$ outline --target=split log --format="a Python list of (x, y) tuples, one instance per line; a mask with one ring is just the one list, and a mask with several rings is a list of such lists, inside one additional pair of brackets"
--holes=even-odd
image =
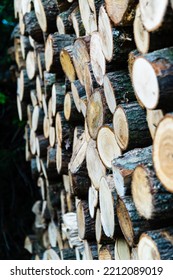
[(45, 59), (46, 71), (56, 73), (60, 77), (63, 72), (62, 69), (60, 62), (60, 52), (64, 47), (72, 45), (75, 39), (73, 35), (63, 34), (64, 35), (59, 35), (58, 32), (53, 33), (55, 34), (50, 34), (47, 39), (45, 49)]
[(128, 71), (124, 70), (120, 71), (118, 71), (112, 72), (105, 74), (103, 82), (104, 92), (106, 99), (106, 101), (111, 112), (113, 114), (118, 104), (125, 102), (133, 101), (136, 99), (129, 75)]
[[(172, 95), (173, 81), (172, 68), (173, 58), (172, 60), (173, 52), (173, 48), (171, 47), (160, 50), (155, 51), (142, 56), (137, 57), (133, 65), (132, 77), (132, 81), (135, 92), (137, 96), (143, 105), (148, 109), (163, 109), (167, 111), (172, 110), (172, 103), (173, 99)], [(143, 77), (143, 79), (140, 78)]]
[(146, 114), (145, 112), (136, 101), (131, 103), (118, 105), (116, 109), (113, 118), (113, 125), (115, 137), (118, 144), (122, 150), (130, 150), (136, 148), (140, 148), (145, 147), (151, 145), (152, 140), (151, 138), (146, 119)]
[(129, 246), (125, 239), (123, 237), (120, 237), (116, 238), (114, 250), (115, 260), (130, 260), (131, 258), (131, 251)]
[(98, 259), (101, 260), (112, 260), (116, 259), (114, 257), (114, 245), (112, 244), (108, 244), (106, 245), (102, 245), (100, 249), (99, 250)]
[(101, 221), (105, 235), (113, 239), (115, 239), (120, 233), (116, 211), (117, 198), (117, 194), (115, 188), (112, 176), (110, 177), (102, 177), (100, 181), (99, 194), (99, 201), (101, 216)]
[(88, 129), (90, 136), (94, 139), (96, 139), (99, 129), (102, 125), (111, 123), (112, 119), (112, 114), (111, 114), (106, 102), (106, 100), (102, 89), (99, 88), (95, 90), (88, 101), (87, 107), (86, 118)]
[(72, 82), (76, 79), (76, 73), (75, 68), (73, 64), (73, 45), (69, 46), (68, 46), (64, 48), (60, 51), (60, 62), (63, 70), (65, 74), (71, 83)]
[(112, 161), (113, 159), (118, 157), (122, 154), (119, 146), (115, 137), (115, 135), (112, 127), (108, 125), (103, 125), (99, 130), (97, 136), (97, 147), (99, 155), (103, 163), (106, 167), (107, 168), (111, 169), (112, 165)]
[(164, 228), (160, 230), (150, 231), (147, 232), (142, 234), (139, 241), (138, 248), (138, 255), (140, 260), (172, 260), (173, 258), (173, 231), (172, 227)]
[(133, 172), (131, 188), (132, 188), (132, 194), (133, 200), (138, 211), (140, 215), (147, 219), (154, 219), (163, 225), (168, 225), (172, 218), (173, 212), (173, 207), (172, 209), (173, 201), (173, 195), (167, 192), (158, 179), (155, 173), (152, 163), (146, 163), (137, 166)]
[(88, 202), (84, 200), (80, 200), (77, 206), (77, 219), (79, 234), (79, 236), (82, 240), (87, 239), (88, 242), (90, 240), (93, 241), (95, 240), (95, 220), (90, 217), (89, 211)]
[(26, 33), (27, 33), (37, 42), (42, 43), (44, 42), (43, 37), (43, 33), (41, 27), (40, 29), (40, 25), (37, 19), (36, 14), (34, 10), (33, 10), (28, 13), (26, 13), (24, 17), (24, 21), (26, 29)]
[(153, 146), (153, 160), (154, 166), (157, 176), (167, 191), (168, 190), (169, 192), (173, 192), (173, 188), (172, 163), (172, 140), (173, 122), (173, 118), (172, 114), (168, 114), (161, 120), (157, 128), (154, 139)]
[(135, 9), (138, 2), (137, 0), (124, 0), (120, 2), (119, 0), (105, 0), (106, 9), (109, 16), (115, 25), (131, 25), (133, 21), (135, 14)]
[(152, 146), (150, 146), (146, 148), (137, 148), (126, 153), (120, 157), (112, 161), (112, 167), (113, 175), (117, 192), (119, 196), (123, 196), (131, 193), (131, 187), (130, 189), (132, 176), (134, 170), (136, 166), (142, 163), (148, 162), (152, 162)]
[(89, 178), (90, 176), (91, 182), (96, 189), (99, 190), (100, 184), (100, 178), (106, 174), (106, 169), (101, 160), (100, 159), (96, 146), (96, 142), (94, 140), (90, 139), (88, 143), (87, 149), (86, 152), (86, 161), (88, 173)]

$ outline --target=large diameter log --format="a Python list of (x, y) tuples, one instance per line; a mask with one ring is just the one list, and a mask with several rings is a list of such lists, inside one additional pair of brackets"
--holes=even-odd
[(172, 68), (173, 60), (173, 48), (172, 47), (159, 50), (155, 51), (142, 56), (137, 57), (133, 65), (132, 78), (133, 86), (136, 94), (138, 98), (144, 106), (148, 109), (160, 109), (171, 110), (172, 108), (173, 94), (172, 96), (173, 82)]
[(126, 102), (133, 101), (136, 99), (129, 75), (128, 71), (124, 70), (120, 70), (122, 71), (117, 71), (108, 73), (104, 76), (104, 80), (103, 83), (105, 98), (106, 96), (106, 101), (111, 112), (113, 114), (118, 104), (122, 102)]
[(35, 1), (34, 2), (34, 6), (37, 19), (41, 28), (43, 32), (55, 32), (56, 30), (56, 17), (58, 13), (58, 5), (57, 1), (53, 0), (37, 0)]
[(65, 74), (71, 83), (72, 82), (74, 81), (76, 77), (76, 73), (73, 63), (73, 45), (69, 46), (68, 46), (64, 48), (60, 51), (60, 60), (62, 68)]
[(30, 11), (30, 12), (25, 14), (24, 19), (25, 24), (26, 28), (26, 31), (36, 42), (43, 43), (43, 34), (42, 29), (41, 29), (36, 16), (35, 11)]
[(163, 185), (169, 192), (173, 192), (173, 176), (172, 172), (173, 164), (172, 158), (173, 150), (172, 140), (173, 124), (173, 118), (172, 114), (168, 114), (161, 120), (157, 128), (154, 139), (153, 146), (153, 157), (154, 167), (157, 175), (159, 179)]
[(73, 61), (75, 68), (77, 76), (81, 84), (84, 85), (84, 67), (86, 62), (87, 64), (90, 60), (89, 51), (90, 37), (88, 36), (84, 36), (86, 37), (79, 38), (75, 41), (73, 49)]
[(138, 254), (139, 260), (172, 260), (173, 258), (173, 245), (172, 247), (173, 241), (173, 231), (172, 227), (167, 227), (162, 229), (153, 231), (149, 231), (142, 234), (139, 241), (138, 248)]
[[(164, 18), (165, 17), (168, 5), (168, 0), (161, 1), (155, 0), (156, 1), (149, 0), (147, 3), (147, 0), (141, 0), (139, 1), (140, 5), (141, 16), (143, 24), (148, 31), (150, 32), (156, 30), (163, 24)], [(153, 12), (154, 10), (154, 14)]]
[(158, 125), (161, 120), (164, 116), (163, 111), (161, 110), (147, 110), (146, 115), (146, 120), (147, 118), (148, 127), (152, 138), (153, 140), (156, 132), (156, 130)]
[[(134, 38), (138, 51), (144, 54), (145, 53), (164, 48), (164, 47), (168, 47), (172, 46), (173, 42), (172, 36), (169, 36), (170, 32), (169, 25), (165, 27), (165, 26), (160, 28), (157, 30), (153, 32), (148, 32), (145, 28), (142, 21), (141, 16), (140, 6), (138, 6), (136, 10), (136, 14), (133, 27), (134, 31)], [(172, 24), (170, 24), (171, 28)], [(159, 39), (162, 38), (162, 40)]]
[(98, 32), (93, 32), (91, 38), (90, 46), (90, 50), (91, 64), (94, 76), (98, 84), (101, 85), (103, 84), (103, 76), (105, 75), (106, 69), (106, 64), (104, 55), (102, 51), (100, 40), (100, 36)]
[(124, 0), (120, 2), (119, 0), (105, 0), (106, 9), (109, 16), (115, 25), (131, 25), (133, 21), (135, 14), (135, 9), (138, 2), (137, 0)]
[(132, 179), (132, 184), (131, 186), (132, 190), (132, 194), (133, 200), (138, 211), (140, 215), (147, 219), (154, 219), (162, 223), (162, 226), (165, 222), (167, 226), (173, 215), (173, 207), (172, 209), (173, 201), (173, 195), (167, 192), (161, 184), (156, 175), (153, 167), (152, 163), (144, 163), (144, 164), (137, 166), (134, 171)]
[(115, 137), (114, 132), (111, 126), (105, 125), (99, 129), (97, 136), (97, 147), (99, 154), (100, 157), (102, 161), (107, 168), (111, 169), (112, 165), (111, 163), (114, 158), (118, 157), (122, 154), (119, 146)]
[(101, 223), (103, 227), (104, 233), (105, 233), (107, 237), (109, 237), (113, 239), (117, 237), (118, 236), (120, 232), (118, 222), (116, 211), (117, 198), (117, 194), (114, 185), (113, 179), (105, 176), (101, 178), (100, 182), (99, 195), (99, 201), (101, 216)]
[(116, 140), (118, 144), (122, 150), (130, 150), (136, 148), (140, 148), (145, 147), (151, 145), (152, 140), (151, 138), (146, 119), (146, 114), (145, 112), (140, 106), (137, 102), (131, 102), (133, 103), (118, 105), (118, 106), (115, 111), (113, 118), (113, 126)]
[(89, 213), (88, 202), (83, 200), (80, 200), (77, 206), (77, 220), (79, 233), (79, 237), (82, 239), (85, 239), (93, 241), (95, 240), (95, 220), (91, 218)]
[(126, 194), (130, 194), (131, 190), (130, 186), (131, 186), (132, 175), (134, 170), (136, 166), (144, 162), (152, 162), (152, 146), (150, 146), (146, 148), (137, 148), (126, 153), (116, 159), (115, 158), (112, 162), (112, 169), (116, 188), (118, 195), (123, 196)]
[(112, 120), (112, 114), (111, 114), (107, 105), (105, 97), (102, 89), (96, 89), (88, 101), (87, 107), (86, 118), (88, 129), (90, 136), (94, 139), (96, 139), (99, 128), (103, 125), (111, 122)]
[(100, 186), (100, 178), (106, 174), (106, 169), (102, 162), (100, 158), (97, 150), (95, 141), (91, 139), (90, 139), (88, 143), (86, 154), (86, 162), (87, 166), (88, 174), (94, 187), (98, 190)]
[(60, 73), (62, 73), (62, 70), (60, 62), (60, 52), (63, 48), (72, 44), (73, 44), (74, 40), (74, 36), (72, 35), (68, 35), (66, 34), (60, 35), (56, 32), (57, 33), (51, 34), (49, 35), (46, 42), (45, 51), (45, 60), (46, 70), (49, 72), (57, 73), (59, 76), (60, 78)]

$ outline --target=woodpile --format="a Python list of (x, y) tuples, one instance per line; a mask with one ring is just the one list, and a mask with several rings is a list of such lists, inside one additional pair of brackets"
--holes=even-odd
[(84, 259), (99, 260), (152, 259), (173, 259), (173, 110), (173, 18), (172, 1), (142, 0), (119, 1), (115, 0), (70, 1), (62, 0), (15, 0), (15, 15), (19, 20), (18, 34), (14, 38), (15, 56), (19, 73), (17, 79), (17, 105), (20, 120), (26, 121), (25, 132), (26, 147), (25, 151), (26, 161), (30, 161), (33, 180), (40, 190), (40, 198), (33, 206), (32, 211), (35, 215), (34, 235), (26, 236), (24, 247), (32, 254), (33, 259)]

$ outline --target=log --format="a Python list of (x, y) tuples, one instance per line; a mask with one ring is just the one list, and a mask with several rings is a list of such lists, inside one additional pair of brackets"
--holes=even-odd
[(37, 64), (36, 57), (33, 51), (29, 51), (26, 58), (26, 69), (28, 77), (30, 80), (34, 79), (36, 75), (38, 72), (38, 68)]
[[(74, 173), (72, 173), (69, 169), (68, 172), (70, 180), (70, 184), (72, 191), (74, 195), (75, 196), (79, 199), (87, 199), (88, 197), (88, 191), (91, 185), (90, 179), (86, 173), (79, 170), (78, 172)], [(89, 208), (90, 210), (90, 207)]]
[(31, 45), (28, 37), (23, 35), (20, 35), (20, 42), (22, 55), (23, 59), (26, 59), (26, 57), (28, 53), (28, 52), (32, 50), (32, 46)]
[(89, 185), (88, 185), (87, 200), (88, 198), (89, 211), (91, 218), (95, 218), (96, 216), (96, 209), (98, 205), (98, 191), (91, 185), (91, 181)]
[(112, 72), (105, 74), (103, 82), (104, 92), (105, 97), (109, 108), (112, 114), (114, 113), (116, 108), (119, 103), (133, 101), (136, 99), (129, 75), (128, 71), (124, 70)]
[(115, 242), (114, 251), (115, 260), (130, 260), (131, 258), (131, 252), (130, 248), (128, 244), (124, 238), (125, 237), (118, 237)]
[(43, 132), (43, 125), (44, 113), (42, 109), (37, 105), (38, 106), (35, 106), (32, 116), (32, 127), (34, 132), (38, 132), (39, 133)]
[(38, 104), (38, 101), (36, 91), (37, 90), (33, 89), (30, 91), (30, 97), (33, 108), (34, 107)]
[(64, 113), (65, 119), (71, 123), (75, 124), (80, 123), (84, 122), (83, 121), (83, 117), (81, 113), (79, 113), (74, 102), (74, 101), (73, 97), (72, 92), (68, 92), (65, 94), (64, 103)]
[[(91, 35), (92, 33), (93, 32), (97, 30), (97, 25), (96, 12), (95, 8), (94, 1), (88, 1), (88, 0), (84, 2), (85, 1), (79, 0), (79, 6), (81, 17), (86, 33), (87, 34)], [(92, 2), (92, 6), (91, 7), (90, 2)]]
[(86, 162), (88, 173), (89, 178), (90, 176), (91, 182), (96, 189), (99, 190), (100, 184), (100, 178), (106, 174), (106, 169), (101, 160), (100, 159), (96, 146), (96, 142), (94, 140), (90, 139), (87, 146), (86, 155)]
[(44, 82), (45, 94), (47, 99), (51, 96), (52, 92), (52, 86), (56, 81), (56, 74), (52, 73), (48, 73), (47, 71), (44, 71), (43, 75), (44, 77)]
[(134, 19), (135, 13), (135, 9), (138, 2), (137, 0), (124, 0), (120, 2), (119, 0), (105, 0), (106, 9), (109, 16), (115, 25), (131, 25)]
[(74, 40), (75, 39), (73, 35), (63, 34), (64, 35), (59, 35), (58, 32), (56, 32), (54, 33), (49, 35), (46, 42), (45, 49), (45, 61), (46, 71), (56, 73), (60, 77), (63, 72), (62, 69), (60, 62), (60, 52), (64, 47), (69, 46), (72, 44), (73, 44)]
[(101, 215), (100, 210), (101, 209), (97, 208), (95, 222), (95, 227), (96, 239), (98, 244), (109, 244), (114, 242), (113, 239), (107, 236), (106, 235), (104, 232), (103, 227), (101, 221)]
[(160, 230), (150, 231), (147, 232), (142, 234), (139, 241), (138, 248), (138, 252), (139, 260), (172, 260), (173, 258), (173, 232), (172, 227), (168, 227)]
[(45, 138), (49, 138), (50, 126), (48, 117), (46, 115), (44, 116), (43, 125), (43, 131)]
[(70, 161), (71, 155), (71, 150), (64, 148), (62, 148), (62, 147), (58, 145), (57, 147), (56, 154), (56, 165), (58, 174), (63, 174), (68, 175), (68, 165)]
[(117, 192), (119, 196), (123, 196), (126, 194), (130, 194), (131, 190), (130, 186), (131, 186), (132, 175), (134, 170), (136, 166), (144, 162), (152, 162), (152, 146), (150, 146), (146, 148), (137, 148), (128, 152), (124, 154), (120, 157), (112, 161), (112, 167), (113, 175)]
[(73, 64), (73, 45), (69, 46), (68, 46), (64, 48), (60, 51), (60, 62), (63, 70), (66, 76), (69, 80), (71, 82), (75, 81), (76, 77), (76, 73), (75, 68)]
[[(137, 166), (133, 172), (131, 188), (132, 188), (132, 194), (133, 200), (138, 211), (140, 215), (147, 219), (154, 219), (163, 225), (168, 225), (172, 218), (173, 213), (172, 206), (173, 195), (167, 192), (160, 182), (157, 177), (152, 163), (146, 163)], [(145, 201), (144, 199), (145, 196)]]
[(173, 122), (173, 118), (172, 114), (167, 114), (160, 122), (157, 128), (154, 139), (153, 144), (153, 160), (154, 166), (157, 176), (167, 191), (168, 190), (169, 192), (173, 192), (173, 178), (171, 170), (172, 170), (172, 136)]
[(73, 51), (73, 61), (77, 76), (81, 84), (84, 85), (84, 74), (83, 70), (84, 70), (85, 63), (88, 63), (90, 60), (89, 53), (90, 37), (88, 36), (87, 36), (80, 38), (76, 39), (76, 40), (74, 44)]
[(77, 4), (78, 3), (73, 3), (68, 10), (67, 10), (63, 12), (58, 14), (56, 19), (56, 23), (57, 29), (60, 35), (61, 34), (73, 34), (73, 32), (74, 32), (69, 18), (74, 9), (76, 8)]
[(98, 251), (97, 244), (94, 242), (89, 241), (85, 240), (84, 241), (84, 245), (83, 260), (98, 260)]
[(27, 101), (27, 103), (30, 99), (30, 90), (35, 89), (35, 81), (30, 81), (28, 77), (27, 72), (24, 68), (23, 71), (22, 69), (20, 73), (19, 84), (19, 95), (20, 101)]
[(52, 90), (52, 114), (54, 118), (55, 116), (57, 111), (62, 111), (64, 106), (65, 89), (64, 84), (65, 83), (55, 83), (54, 85), (53, 83)]
[(60, 251), (61, 259), (62, 260), (76, 260), (76, 257), (75, 250), (70, 248), (66, 248), (68, 249), (63, 249)]
[(55, 143), (55, 138), (56, 140), (55, 136), (56, 138), (55, 133), (55, 127), (51, 125), (50, 124), (49, 131), (49, 143), (51, 147), (54, 147)]
[(86, 98), (86, 93), (84, 88), (81, 84), (79, 80), (76, 80), (71, 83), (71, 88), (74, 102), (77, 109), (79, 113), (81, 112), (80, 101), (81, 98)]
[(67, 150), (72, 148), (73, 136), (73, 132), (72, 134), (73, 128), (69, 124), (64, 117), (64, 113), (62, 112), (57, 112), (55, 119), (55, 126), (56, 136), (56, 140), (58, 144), (59, 145), (63, 147)]
[(108, 244), (106, 245), (102, 245), (99, 251), (98, 258), (100, 260), (115, 260), (114, 255), (114, 245), (112, 244)]
[(33, 129), (31, 129), (30, 134), (30, 141), (29, 139), (30, 150), (33, 156), (34, 155), (36, 154), (36, 135)]
[[(137, 57), (133, 65), (132, 77), (132, 81), (135, 92), (137, 96), (143, 105), (148, 109), (164, 109), (168, 111), (172, 109), (172, 93), (171, 95), (173, 82), (172, 75), (172, 68), (173, 58), (172, 60), (173, 49), (172, 47), (159, 50), (155, 51), (142, 56)], [(143, 79), (140, 79), (142, 75)]]
[(45, 70), (45, 53), (43, 52), (38, 52), (37, 57), (37, 62), (39, 73), (41, 79), (43, 80), (43, 73)]
[(145, 112), (136, 101), (131, 103), (118, 105), (115, 111), (113, 118), (113, 125), (115, 137), (118, 144), (122, 150), (130, 150), (136, 148), (142, 148), (151, 145), (152, 141), (148, 127), (148, 125), (146, 119), (146, 114)]
[(33, 10), (28, 13), (26, 13), (24, 17), (24, 21), (26, 29), (26, 33), (30, 35), (36, 42), (42, 43), (44, 42), (43, 37), (43, 33), (41, 27), (40, 29), (40, 25), (37, 19), (36, 14), (34, 10)]
[(90, 136), (94, 139), (96, 139), (97, 135), (98, 132), (102, 125), (111, 123), (112, 119), (112, 115), (107, 105), (105, 97), (101, 88), (99, 88), (95, 90), (88, 101), (87, 107), (86, 118), (88, 129)]
[(82, 240), (87, 239), (87, 241), (94, 241), (95, 239), (95, 220), (90, 217), (89, 211), (88, 202), (84, 200), (80, 200), (77, 206), (77, 219), (79, 236)]
[(47, 147), (47, 167), (48, 169), (52, 169), (56, 168), (56, 155), (57, 145), (54, 146), (56, 147), (50, 147), (52, 146)]
[(97, 147), (99, 155), (103, 163), (106, 167), (106, 168), (111, 169), (112, 165), (112, 160), (117, 157), (121, 156), (121, 150), (117, 142), (113, 129), (111, 125), (103, 125), (99, 130), (97, 136)]
[(75, 32), (76, 37), (78, 38), (85, 35), (85, 31), (84, 26), (82, 21), (80, 12), (79, 7), (78, 5), (72, 12), (70, 15), (69, 20), (72, 22), (73, 28)]
[(46, 156), (47, 154), (47, 148), (49, 144), (48, 138), (47, 140), (44, 136), (45, 135), (40, 135), (36, 137), (36, 149), (38, 157), (41, 157), (42, 158)]
[(106, 176), (102, 177), (100, 181), (99, 194), (99, 201), (101, 216), (101, 221), (105, 235), (109, 237), (110, 238), (115, 239), (120, 233), (116, 211), (117, 198), (117, 194), (115, 188), (112, 176), (107, 177)]
[(161, 110), (146, 110), (146, 117), (148, 125), (148, 126), (152, 139), (154, 139), (157, 127), (159, 123), (162, 119), (164, 116), (163, 111)]
[(88, 101), (93, 92), (93, 90), (97, 88), (98, 86), (98, 85), (94, 76), (92, 68), (91, 63), (85, 63), (84, 68), (84, 86), (86, 94), (87, 100)]
[(42, 97), (44, 93), (44, 85), (42, 79), (38, 76), (40, 75), (37, 75), (36, 80), (36, 90), (38, 102), (40, 107), (42, 107)]

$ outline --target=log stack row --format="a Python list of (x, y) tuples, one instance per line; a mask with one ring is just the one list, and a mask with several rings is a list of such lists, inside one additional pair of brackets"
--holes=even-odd
[(15, 15), (19, 20), (18, 31), (14, 40), (16, 61), (19, 72), (17, 79), (17, 103), (20, 120), (25, 120), (26, 160), (30, 161), (33, 180), (40, 189), (40, 200), (35, 202), (32, 210), (35, 215), (34, 234), (25, 238), (25, 248), (31, 252), (34, 259), (123, 259), (173, 259), (173, 177), (172, 173), (173, 159), (173, 119), (172, 115), (173, 65), (173, 34), (172, 24), (173, 18), (172, 1), (130, 0), (123, 1), (109, 0), (76, 1), (46, 0), (15, 0)]

